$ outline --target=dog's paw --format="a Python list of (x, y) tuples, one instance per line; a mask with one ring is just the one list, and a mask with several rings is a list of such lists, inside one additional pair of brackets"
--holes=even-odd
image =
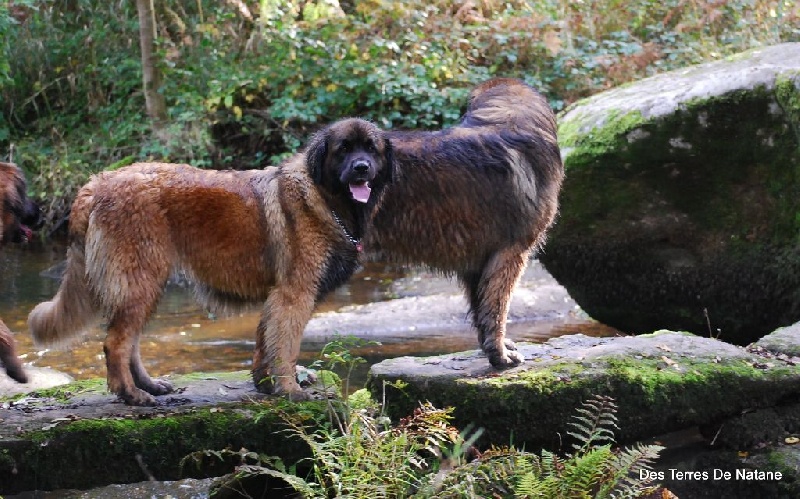
[(145, 391), (153, 395), (163, 395), (168, 394), (174, 392), (174, 386), (166, 380), (160, 379), (153, 379), (149, 385), (145, 387), (143, 387)]
[(492, 366), (497, 369), (505, 369), (517, 366), (525, 361), (524, 356), (518, 351), (516, 346), (512, 340), (505, 339), (500, 349), (496, 348), (495, 343), (487, 341), (484, 345), (483, 349), (487, 356)]
[(174, 391), (173, 385), (167, 381), (162, 379), (148, 378), (144, 380), (136, 380), (135, 383), (138, 388), (152, 395), (158, 396), (168, 394)]
[(301, 387), (306, 388), (315, 384), (318, 380), (318, 376), (315, 370), (298, 365), (296, 368), (296, 377), (297, 381)]
[(118, 394), (119, 398), (127, 405), (134, 406), (154, 406), (158, 405), (157, 400), (151, 395), (143, 390), (136, 388), (131, 391)]
[(310, 400), (312, 398), (312, 394), (308, 391), (303, 390), (300, 385), (295, 382), (286, 382), (288, 383), (276, 384), (275, 388), (272, 393), (276, 395), (285, 397), (289, 400), (294, 402)]

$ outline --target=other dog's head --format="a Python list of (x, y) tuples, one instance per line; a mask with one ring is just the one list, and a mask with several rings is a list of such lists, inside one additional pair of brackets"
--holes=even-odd
[(383, 131), (375, 125), (362, 119), (348, 118), (336, 122), (324, 128), (313, 136), (306, 149), (306, 160), (310, 175), (315, 183), (334, 195), (342, 195), (357, 203), (376, 203), (380, 192), (393, 178), (394, 161), (390, 142)]
[(26, 242), (31, 239), (33, 230), (40, 227), (42, 222), (39, 207), (26, 196), (26, 184), (22, 171), (14, 164), (0, 162), (0, 243), (12, 242), (13, 243)]

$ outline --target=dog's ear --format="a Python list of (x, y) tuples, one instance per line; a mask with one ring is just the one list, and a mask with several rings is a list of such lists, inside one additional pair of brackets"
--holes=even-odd
[(312, 138), (306, 149), (306, 164), (310, 175), (315, 184), (322, 184), (324, 163), (328, 152), (328, 145), (327, 147), (329, 133), (327, 129), (323, 129), (315, 134)]

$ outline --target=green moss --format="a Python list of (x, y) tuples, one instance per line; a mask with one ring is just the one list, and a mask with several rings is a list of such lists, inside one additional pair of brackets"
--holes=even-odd
[(18, 442), (6, 449), (0, 462), (0, 483), (4, 483), (4, 490), (14, 491), (59, 488), (83, 488), (106, 483), (128, 483), (146, 479), (136, 461), (140, 460), (158, 480), (181, 479), (180, 462), (183, 457), (198, 450), (244, 449), (280, 456), (286, 463), (294, 463), (308, 454), (307, 447), (300, 441), (287, 436), (287, 418), (311, 426), (324, 419), (326, 404), (320, 401), (293, 403), (280, 398), (251, 403), (228, 404), (173, 414), (159, 413), (72, 421), (18, 435)]
[(579, 115), (572, 119), (560, 123), (558, 133), (560, 146), (569, 151), (567, 165), (568, 169), (571, 164), (581, 164), (588, 159), (615, 151), (627, 134), (645, 124), (646, 120), (638, 110), (630, 113), (613, 112), (605, 120), (601, 126), (594, 127), (587, 131), (587, 117)]
[(377, 408), (378, 404), (367, 389), (363, 388), (352, 393), (347, 400), (350, 407), (355, 410)]
[(775, 86), (775, 95), (784, 112), (788, 115), (800, 141), (800, 71), (793, 73), (785, 73), (777, 78)]
[[(783, 129), (783, 118), (771, 115), (769, 109), (776, 99), (772, 89), (762, 86), (754, 89), (730, 92), (724, 95), (682, 102), (671, 115), (646, 120), (639, 111), (610, 113), (600, 126), (587, 130), (587, 123), (593, 118), (578, 111), (568, 120), (559, 124), (560, 142), (567, 151), (565, 165), (569, 171), (562, 195), (562, 216), (554, 231), (554, 240), (564, 231), (573, 232), (579, 226), (593, 230), (617, 230), (635, 214), (645, 217), (663, 215), (664, 209), (690, 215), (690, 221), (705, 229), (725, 231), (725, 238), (746, 239), (754, 227), (761, 229), (771, 218), (766, 212), (770, 207), (785, 208), (787, 193), (794, 182), (793, 170), (785, 166), (794, 164), (793, 150), (797, 149), (797, 138), (788, 139)], [(738, 201), (745, 192), (758, 197), (743, 213)], [(772, 224), (795, 233), (794, 210), (790, 210), (792, 221), (787, 227), (782, 221), (785, 215)], [(642, 131), (641, 137), (629, 141), (630, 132), (637, 129)], [(741, 140), (741, 137), (754, 137), (756, 141)], [(764, 179), (770, 179), (772, 183), (763, 187)], [(771, 147), (757, 142), (773, 143)], [(781, 87), (794, 87), (789, 83)]]
[[(487, 377), (447, 379), (426, 378), (424, 382), (410, 380), (404, 391), (387, 390), (388, 412), (395, 419), (410, 413), (419, 401), (429, 401), (438, 407), (455, 406), (454, 417), (458, 427), (471, 425), (485, 428), (484, 443), (528, 445), (532, 448), (545, 447), (553, 449), (563, 445), (555, 436), (569, 430), (565, 425), (575, 408), (592, 395), (601, 394), (613, 397), (619, 406), (620, 442), (626, 442), (735, 415), (746, 409), (774, 404), (784, 396), (797, 390), (800, 383), (800, 367), (755, 368), (747, 358), (712, 359), (665, 353), (636, 358), (619, 356), (536, 365), (534, 360), (525, 371), (511, 371)], [(369, 386), (374, 395), (384, 379), (372, 379)]]
[(0, 401), (15, 401), (26, 398), (50, 399), (60, 402), (67, 402), (75, 396), (80, 394), (95, 393), (102, 394), (107, 392), (106, 379), (96, 378), (91, 379), (75, 381), (71, 383), (50, 388), (38, 390), (6, 397), (0, 397)]

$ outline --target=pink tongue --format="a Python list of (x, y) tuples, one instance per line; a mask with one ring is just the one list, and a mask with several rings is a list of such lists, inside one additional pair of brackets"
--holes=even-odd
[(26, 242), (30, 241), (32, 239), (33, 233), (31, 229), (25, 225), (20, 224), (20, 229), (23, 233)]
[(350, 184), (349, 187), (352, 195), (355, 200), (364, 203), (368, 202), (371, 191), (369, 184), (365, 183), (360, 185), (356, 184)]

